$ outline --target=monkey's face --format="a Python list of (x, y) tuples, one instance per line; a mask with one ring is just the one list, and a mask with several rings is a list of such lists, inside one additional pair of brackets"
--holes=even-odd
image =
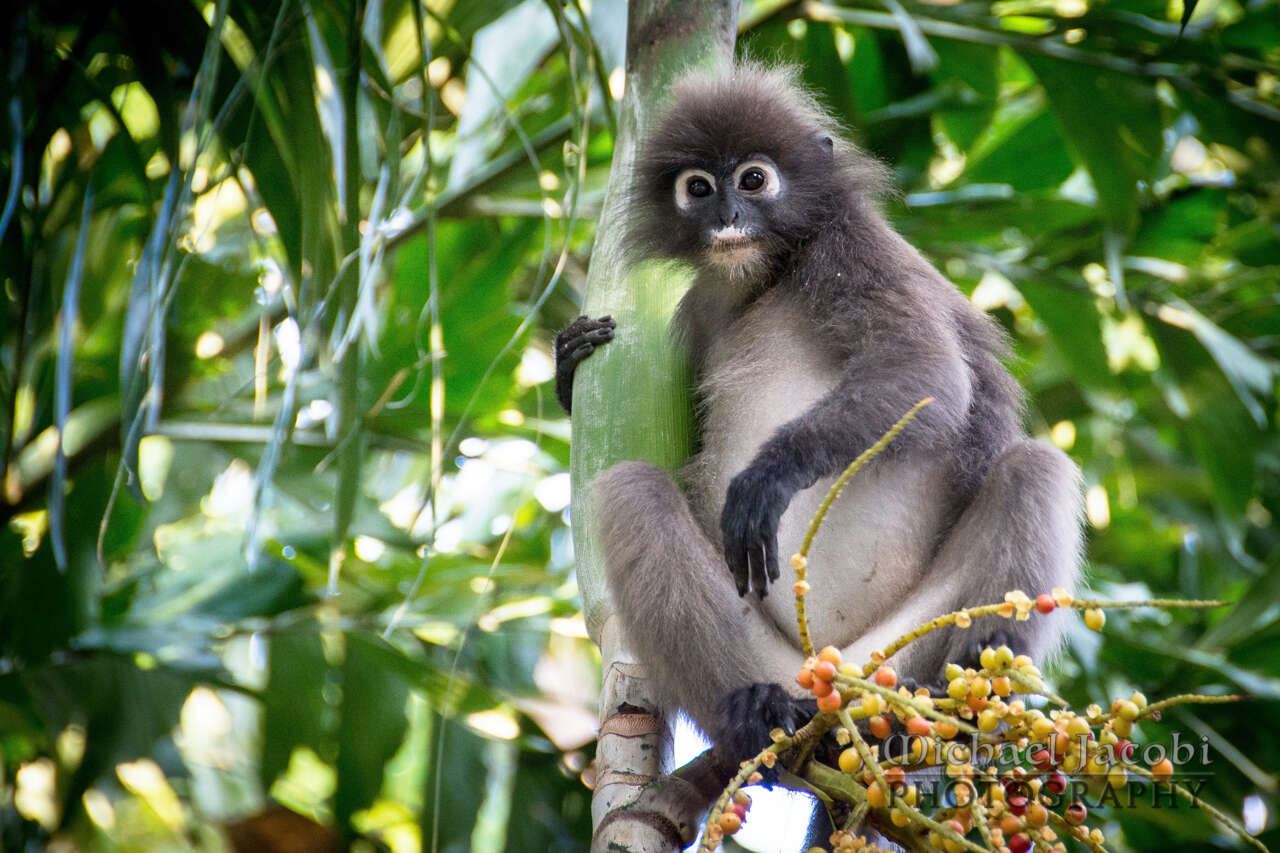
[(733, 276), (748, 276), (768, 259), (770, 236), (776, 232), (771, 220), (785, 193), (785, 182), (773, 160), (763, 155), (753, 155), (740, 160), (686, 167), (675, 176), (672, 189), (672, 200), (684, 227), (694, 239), (699, 256), (695, 260), (704, 265), (719, 268)]

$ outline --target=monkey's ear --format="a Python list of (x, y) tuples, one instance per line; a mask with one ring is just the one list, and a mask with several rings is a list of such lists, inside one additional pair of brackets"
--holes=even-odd
[(821, 146), (827, 155), (834, 156), (834, 141), (831, 136), (823, 135), (819, 141)]

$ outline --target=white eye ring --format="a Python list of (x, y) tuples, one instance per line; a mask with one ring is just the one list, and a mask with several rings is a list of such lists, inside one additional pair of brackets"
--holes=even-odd
[(713, 194), (716, 189), (716, 180), (712, 175), (704, 170), (694, 168), (690, 168), (682, 171), (677, 177), (675, 183), (675, 200), (679, 209), (686, 210), (693, 204), (697, 197), (690, 195), (688, 190), (689, 184), (694, 178), (702, 178), (710, 184)]
[(736, 168), (733, 174), (733, 182), (735, 187), (739, 187), (741, 179), (744, 173), (751, 169), (758, 169), (765, 176), (765, 182), (763, 186), (754, 190), (738, 190), (745, 193), (771, 198), (779, 194), (781, 187), (780, 179), (776, 169), (770, 162), (760, 159), (751, 159), (743, 162)]

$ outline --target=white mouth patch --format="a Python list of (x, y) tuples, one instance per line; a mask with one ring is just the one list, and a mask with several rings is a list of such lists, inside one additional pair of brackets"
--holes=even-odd
[(732, 248), (732, 244), (744, 243), (750, 241), (749, 235), (739, 227), (735, 226), (726, 226), (712, 233), (712, 249), (728, 248)]
[(743, 275), (750, 269), (754, 267), (761, 256), (760, 245), (738, 226), (726, 226), (712, 233), (711, 242), (707, 251), (707, 258), (712, 264), (725, 270), (735, 277)]

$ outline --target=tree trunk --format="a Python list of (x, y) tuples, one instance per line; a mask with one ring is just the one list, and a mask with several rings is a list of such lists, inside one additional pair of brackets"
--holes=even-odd
[(620, 107), (610, 183), (591, 260), (584, 309), (591, 316), (610, 314), (617, 320), (617, 334), (576, 372), (572, 427), (573, 528), (578, 578), (588, 630), (602, 650), (604, 675), (593, 821), (598, 830), (592, 849), (671, 851), (691, 828), (683, 818), (656, 827), (651, 820), (602, 820), (638, 798), (644, 785), (658, 776), (664, 731), (644, 675), (628, 653), (607, 592), (589, 484), (598, 472), (621, 460), (645, 460), (675, 471), (689, 456), (692, 420), (688, 363), (672, 347), (666, 331), (673, 311), (689, 283), (687, 275), (657, 264), (626, 268), (620, 250), (626, 222), (626, 186), (638, 147), (665, 106), (670, 83), (687, 71), (727, 62), (733, 55), (739, 0), (634, 0), (629, 4), (625, 93)]

